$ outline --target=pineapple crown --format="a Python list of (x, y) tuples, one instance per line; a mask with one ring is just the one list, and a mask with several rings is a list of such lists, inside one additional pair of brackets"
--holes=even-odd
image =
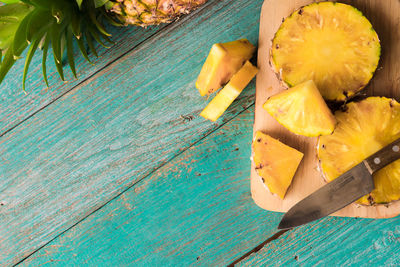
[(111, 36), (106, 30), (102, 21), (106, 21), (115, 26), (122, 26), (122, 24), (114, 19), (106, 10), (105, 6), (110, 2), (107, 0), (23, 0), (19, 1), (13, 0), (2, 1), (7, 4), (0, 7), (0, 84), (7, 73), (26, 48), (28, 48), (25, 60), (22, 82), (22, 86), (25, 91), (25, 84), (29, 66), (36, 50), (39, 48), (43, 50), (43, 57), (42, 64), (43, 76), (47, 86), (46, 62), (48, 49), (51, 45), (54, 60), (57, 70), (62, 80), (64, 80), (64, 76), (62, 63), (62, 59), (65, 49), (66, 51), (68, 63), (73, 74), (76, 78), (76, 71), (73, 54), (73, 42), (76, 42), (84, 58), (91, 63), (85, 45), (85, 43), (96, 57), (97, 54), (94, 43), (96, 42), (105, 47), (113, 42), (108, 38)]

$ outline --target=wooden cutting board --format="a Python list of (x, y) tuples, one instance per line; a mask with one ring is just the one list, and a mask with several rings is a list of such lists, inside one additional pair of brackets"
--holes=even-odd
[[(284, 200), (280, 199), (267, 191), (252, 164), (251, 177), (251, 190), (253, 199), (261, 208), (273, 211), (285, 212), (296, 203), (325, 184), (325, 182), (317, 169), (317, 163), (316, 150), (317, 138), (302, 137), (291, 133), (273, 119), (262, 107), (268, 97), (285, 89), (280, 83), (269, 64), (269, 52), (272, 39), (283, 19), (302, 6), (319, 1), (305, 0), (266, 0), (263, 4), (260, 21), (258, 64), (260, 71), (257, 76), (254, 132), (258, 130), (262, 131), (290, 146), (302, 151), (305, 155)], [(381, 61), (375, 76), (364, 92), (368, 95), (392, 97), (399, 101), (400, 97), (400, 0), (345, 0), (340, 2), (350, 4), (360, 9), (371, 22), (378, 34), (381, 41), (382, 49)], [(369, 207), (352, 204), (333, 214), (335, 216), (362, 217), (371, 218), (387, 218), (397, 216), (400, 212), (400, 200), (387, 205), (381, 205)]]

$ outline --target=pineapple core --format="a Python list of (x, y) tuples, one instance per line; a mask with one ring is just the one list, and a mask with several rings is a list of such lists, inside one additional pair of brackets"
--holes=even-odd
[(196, 88), (200, 91), (201, 96), (208, 95), (216, 91), (229, 81), (236, 72), (242, 67), (244, 63), (251, 58), (256, 48), (246, 39), (242, 39), (236, 41), (225, 43), (218, 43), (213, 45), (205, 62), (196, 82)]
[(267, 187), (271, 193), (276, 194), (282, 199), (283, 199), (290, 184), (303, 157), (303, 153), (302, 153), (259, 131), (257, 131), (253, 141), (253, 159), (257, 173), (261, 177), (263, 182)]
[(239, 95), (248, 84), (254, 77), (257, 73), (258, 69), (254, 66), (248, 61), (247, 61), (240, 70), (236, 73), (225, 87), (217, 94), (200, 114), (203, 117), (212, 121), (216, 121), (225, 111)]
[(327, 135), (332, 133), (336, 124), (336, 120), (318, 90), (313, 81), (307, 81), (273, 96), (269, 98), (263, 106), (264, 109), (282, 125), (292, 132), (296, 134), (307, 136), (312, 136)]

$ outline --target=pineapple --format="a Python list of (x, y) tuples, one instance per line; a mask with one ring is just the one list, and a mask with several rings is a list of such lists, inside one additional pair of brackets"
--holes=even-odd
[(212, 100), (207, 106), (199, 115), (203, 117), (212, 121), (216, 121), (225, 111), (240, 94), (243, 90), (254, 77), (257, 74), (258, 70), (255, 66), (253, 66), (248, 60), (244, 65), (232, 78), (229, 82)]
[(62, 61), (65, 50), (72, 73), (76, 78), (76, 72), (73, 54), (73, 43), (76, 42), (84, 58), (90, 62), (86, 45), (94, 56), (98, 56), (94, 44), (96, 42), (107, 48), (113, 42), (108, 38), (112, 35), (106, 31), (103, 20), (115, 26), (122, 26), (130, 24), (145, 26), (172, 21), (180, 15), (188, 12), (206, 2), (205, 0), (108, 0), (5, 0), (6, 5), (0, 6), (0, 84), (5, 77), (7, 73), (25, 49), (29, 46), (25, 62), (22, 85), (24, 90), (29, 66), (37, 48), (43, 49), (43, 59), (42, 66), (44, 79), (48, 87), (46, 68), (47, 52), (50, 46), (52, 47), (54, 61), (61, 79), (64, 80)]
[(282, 199), (283, 199), (299, 165), (303, 157), (303, 153), (302, 153), (259, 131), (257, 131), (253, 141), (253, 159), (257, 173), (262, 179), (263, 183), (271, 193), (278, 195)]
[(300, 135), (311, 136), (315, 136), (331, 134), (333, 132), (336, 122), (335, 118), (326, 104), (317, 88), (312, 80), (310, 80), (280, 93), (269, 98), (263, 106), (264, 109), (282, 125), (292, 132)]
[(234, 74), (242, 67), (245, 62), (251, 58), (256, 48), (246, 39), (242, 39), (226, 43), (218, 43), (213, 45), (200, 73), (196, 82), (196, 86), (202, 96), (211, 94), (216, 91), (229, 81)]
[(308, 5), (296, 11), (283, 22), (273, 39), (270, 54), (270, 60), (275, 72), (279, 73), (281, 79), (287, 86), (291, 87), (308, 80), (314, 80), (323, 97), (327, 100), (336, 101), (344, 101), (365, 87), (373, 76), (379, 62), (381, 46), (378, 36), (371, 24), (362, 14), (359, 10), (349, 5), (332, 2), (320, 2)]
[[(370, 97), (360, 102), (349, 103), (346, 107), (346, 111), (339, 111), (335, 113), (338, 123), (333, 135), (320, 137), (318, 145), (318, 156), (320, 163), (320, 167), (327, 181), (331, 181), (340, 175), (356, 165), (366, 158), (397, 139), (400, 138), (400, 104), (394, 100), (382, 97)], [(369, 194), (361, 198), (357, 203), (368, 205), (383, 203), (388, 203), (392, 201), (400, 199), (400, 160), (396, 160), (373, 175), (375, 185), (375, 189)]]
[(108, 9), (116, 15), (120, 21), (127, 25), (128, 24), (132, 24), (144, 27), (151, 25), (156, 25), (162, 23), (167, 23), (172, 21), (182, 14), (186, 14), (198, 7), (206, 2), (206, 0), (161, 0), (157, 1), (153, 0), (112, 0), (107, 5)]

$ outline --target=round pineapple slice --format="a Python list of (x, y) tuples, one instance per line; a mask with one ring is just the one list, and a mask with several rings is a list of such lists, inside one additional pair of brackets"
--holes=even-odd
[(281, 79), (287, 86), (291, 87), (308, 80), (314, 80), (323, 97), (327, 100), (344, 101), (365, 87), (372, 77), (377, 67), (380, 56), (380, 43), (377, 34), (370, 23), (359, 10), (349, 5), (331, 2), (320, 2), (311, 4), (302, 8), (295, 12), (282, 23), (273, 40), (271, 50), (271, 64), (275, 72), (279, 73)]
[[(318, 156), (320, 163), (320, 168), (328, 182), (333, 180), (345, 172), (358, 164), (363, 160), (400, 137), (400, 104), (394, 100), (382, 97), (370, 97), (360, 102), (349, 103), (346, 107), (346, 111), (337, 111), (335, 114), (338, 123), (332, 135), (320, 137), (318, 145)], [(369, 194), (358, 200), (358, 203), (368, 205), (388, 203), (400, 199), (400, 160), (397, 160), (374, 174), (373, 177), (375, 185), (375, 189)]]

